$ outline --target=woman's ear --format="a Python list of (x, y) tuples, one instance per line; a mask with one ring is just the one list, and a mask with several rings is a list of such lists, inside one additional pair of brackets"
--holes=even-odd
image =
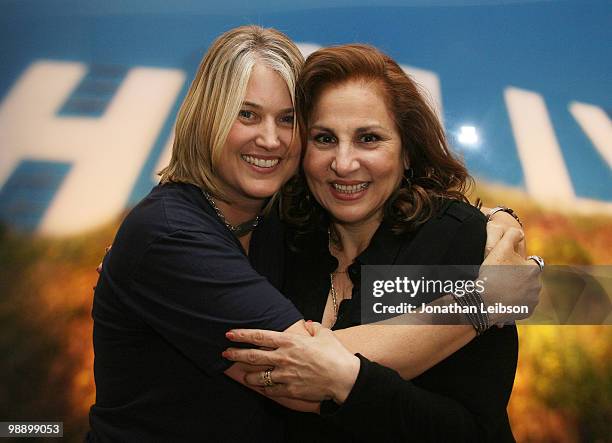
[(403, 168), (406, 169), (410, 168), (410, 162), (409, 157), (407, 152), (405, 152), (403, 156)]

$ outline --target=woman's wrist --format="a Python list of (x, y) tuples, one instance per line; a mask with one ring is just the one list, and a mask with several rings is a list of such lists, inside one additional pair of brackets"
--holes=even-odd
[(476, 331), (477, 335), (483, 334), (490, 327), (491, 323), (489, 315), (485, 308), (485, 303), (479, 291), (476, 290), (472, 291), (465, 291), (462, 295), (452, 294), (457, 304), (466, 309), (465, 315)]
[(498, 205), (488, 211), (485, 215), (487, 219), (487, 222), (491, 221), (496, 214), (499, 216), (504, 213), (513, 218), (517, 223), (520, 228), (523, 228), (523, 225), (515, 211), (512, 209), (502, 205)]
[(344, 403), (352, 390), (359, 373), (361, 363), (358, 357), (351, 354), (342, 365), (339, 369), (337, 378), (332, 385), (332, 399), (336, 404), (341, 405)]

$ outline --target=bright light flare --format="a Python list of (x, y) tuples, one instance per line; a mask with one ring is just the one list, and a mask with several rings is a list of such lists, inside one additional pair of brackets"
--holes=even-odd
[(479, 137), (475, 126), (465, 126), (461, 126), (457, 138), (458, 142), (464, 145), (469, 146), (476, 146), (479, 142)]

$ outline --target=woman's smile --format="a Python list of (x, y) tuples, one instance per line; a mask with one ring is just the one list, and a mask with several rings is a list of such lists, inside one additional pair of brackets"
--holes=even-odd
[(369, 186), (369, 182), (365, 182), (361, 181), (352, 182), (340, 181), (338, 180), (330, 183), (331, 189), (331, 193), (336, 199), (346, 201), (352, 201), (357, 200), (361, 198), (365, 195), (367, 191)]
[(268, 173), (273, 172), (278, 165), (281, 160), (281, 157), (276, 157), (262, 156), (251, 154), (242, 154), (241, 158), (258, 172), (263, 173)]
[(349, 224), (360, 223), (381, 219), (384, 204), (399, 186), (404, 168), (404, 161), (400, 135), (378, 85), (372, 82), (352, 81), (343, 84), (329, 86), (320, 95), (313, 110), (304, 162), (304, 170), (308, 184), (314, 197), (332, 216), (335, 221)]

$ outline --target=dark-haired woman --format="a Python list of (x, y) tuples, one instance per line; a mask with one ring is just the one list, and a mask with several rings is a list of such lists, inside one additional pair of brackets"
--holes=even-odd
[[(300, 76), (297, 104), (306, 142), (302, 172), (285, 194), (284, 211), (293, 248), (287, 250), (283, 291), (306, 317), (322, 322), (309, 325), (312, 337), (302, 337), (289, 334), (239, 330), (228, 334), (233, 340), (262, 345), (275, 351), (230, 349), (225, 355), (234, 360), (271, 366), (246, 375), (246, 381), (273, 398), (284, 396), (306, 400), (324, 400), (320, 416), (289, 413), (290, 441), (514, 441), (506, 412), (516, 369), (518, 346), (516, 328), (512, 325), (487, 330), (477, 323), (479, 338), (408, 382), (400, 376), (411, 378), (420, 371), (395, 371), (384, 366), (390, 359), (388, 346), (357, 356), (342, 346), (326, 328), (333, 327), (338, 335), (361, 323), (361, 265), (477, 265), (483, 262), (486, 218), (466, 201), (464, 193), (470, 179), (465, 167), (449, 151), (441, 124), (414, 84), (394, 61), (370, 46), (350, 45), (319, 50), (308, 58)], [(396, 355), (408, 354), (412, 350), (397, 346)], [(431, 301), (417, 297), (415, 305)], [(527, 272), (538, 268), (534, 262)], [(376, 338), (363, 337), (373, 343)]]

